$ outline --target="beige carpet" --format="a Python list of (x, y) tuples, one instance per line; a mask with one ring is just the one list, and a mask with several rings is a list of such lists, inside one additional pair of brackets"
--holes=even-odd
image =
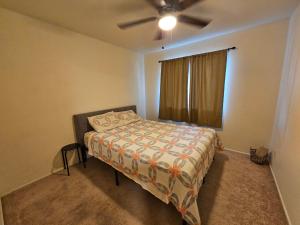
[[(96, 159), (90, 158), (86, 170), (78, 165), (70, 169), (71, 176), (57, 175), (52, 175), (19, 190), (3, 198), (3, 208), (5, 225), (45, 225), (49, 224), (62, 225), (92, 225), (96, 224), (103, 225), (181, 225), (180, 215), (172, 205), (166, 205), (132, 181), (120, 175), (120, 187), (114, 185), (114, 176), (112, 168)], [(267, 166), (259, 166), (251, 163), (246, 155), (226, 151), (217, 154), (214, 162), (208, 173), (206, 182), (201, 189), (198, 200), (200, 213), (203, 225), (286, 225), (287, 223), (270, 170)]]

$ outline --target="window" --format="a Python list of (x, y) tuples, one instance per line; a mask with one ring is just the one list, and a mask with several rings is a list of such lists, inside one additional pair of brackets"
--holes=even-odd
[(159, 118), (161, 119), (179, 121), (193, 123), (202, 126), (208, 126), (218, 128), (222, 128), (222, 115), (225, 79), (227, 56), (227, 50), (223, 50), (219, 51), (193, 56), (181, 58), (162, 62), (161, 79), (160, 107), (159, 112)]

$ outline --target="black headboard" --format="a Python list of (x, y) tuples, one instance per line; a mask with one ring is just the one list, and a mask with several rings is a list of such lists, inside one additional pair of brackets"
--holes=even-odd
[(133, 110), (135, 113), (136, 111), (136, 106), (134, 105), (130, 106), (128, 106), (115, 108), (102, 110), (93, 112), (83, 113), (81, 114), (73, 115), (73, 119), (75, 131), (75, 134), (77, 142), (83, 147), (84, 147), (84, 135), (85, 133), (93, 130), (93, 129), (90, 125), (87, 118), (93, 116), (106, 113), (112, 111), (118, 112), (122, 111)]

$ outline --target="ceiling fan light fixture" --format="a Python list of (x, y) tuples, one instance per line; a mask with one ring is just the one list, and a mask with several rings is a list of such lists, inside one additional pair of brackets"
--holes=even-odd
[(162, 30), (166, 31), (170, 31), (171, 30), (176, 26), (177, 22), (177, 18), (175, 16), (171, 15), (169, 15), (162, 17), (159, 21), (159, 26)]

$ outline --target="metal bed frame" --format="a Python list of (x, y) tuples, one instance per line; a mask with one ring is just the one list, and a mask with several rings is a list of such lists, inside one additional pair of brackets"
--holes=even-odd
[[(123, 111), (132, 110), (136, 113), (137, 112), (136, 107), (135, 105), (129, 105), (131, 106), (120, 107), (108, 109), (97, 111), (73, 115), (73, 121), (74, 125), (75, 135), (77, 141), (80, 145), (82, 153), (83, 158), (83, 162), (86, 162), (87, 158), (87, 147), (85, 146), (84, 139), (84, 134), (87, 132), (95, 130), (90, 126), (90, 125), (87, 118), (93, 116), (102, 114), (113, 111), (115, 112), (119, 112)], [(115, 182), (116, 186), (119, 186), (119, 173), (115, 168), (114, 170)], [(182, 225), (187, 225), (187, 222), (184, 220), (182, 220)]]

